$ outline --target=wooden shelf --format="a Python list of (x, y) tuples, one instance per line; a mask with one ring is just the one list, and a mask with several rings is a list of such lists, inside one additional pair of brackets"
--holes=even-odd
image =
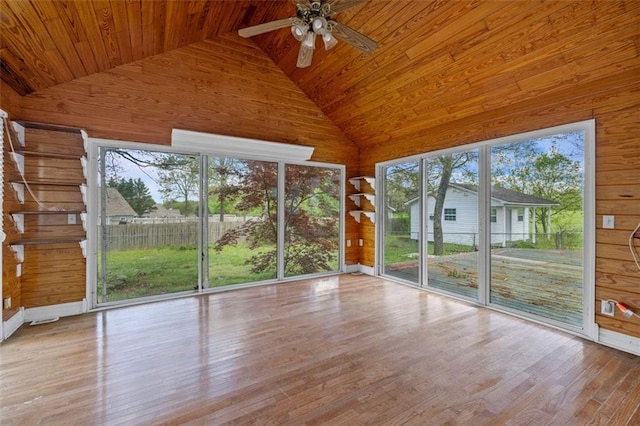
[(80, 160), (85, 155), (81, 154), (71, 154), (51, 153), (35, 151), (31, 151), (23, 149), (16, 149), (16, 152), (24, 156), (36, 156), (40, 157), (61, 159)]
[[(35, 185), (58, 186), (80, 186), (87, 184), (84, 182), (57, 181), (51, 180), (41, 180), (27, 179), (26, 182), (29, 185)], [(9, 180), (10, 183), (19, 184), (24, 185), (24, 181), (20, 180)]]
[(360, 176), (358, 177), (354, 177), (347, 180), (353, 185), (353, 187), (358, 191), (360, 191), (362, 181), (366, 181), (371, 187), (374, 191), (375, 189), (375, 178), (370, 176)]
[(371, 211), (357, 210), (353, 210), (348, 212), (359, 224), (361, 221), (361, 216), (365, 216), (369, 218), (369, 220), (373, 223), (375, 223), (375, 212)]
[(66, 214), (81, 214), (86, 212), (79, 210), (70, 211), (72, 210), (66, 211), (61, 210), (59, 211), (37, 211), (31, 210), (29, 211), (13, 211), (9, 213), (12, 214), (35, 215), (43, 215)]
[(74, 243), (78, 243), (83, 241), (86, 239), (83, 237), (62, 237), (58, 238), (47, 238), (25, 239), (14, 241), (8, 244), (13, 246), (17, 246), (22, 245), (22, 246), (29, 245), (52, 244)]
[(373, 205), (375, 205), (375, 194), (363, 193), (358, 193), (354, 194), (351, 194), (347, 196), (359, 207), (361, 206), (361, 198), (365, 198)]

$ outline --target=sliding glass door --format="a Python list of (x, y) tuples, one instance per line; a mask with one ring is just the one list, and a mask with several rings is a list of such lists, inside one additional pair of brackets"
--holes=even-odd
[(99, 147), (98, 151), (97, 244), (95, 305), (182, 292), (193, 292), (233, 285), (251, 284), (340, 271), (343, 263), (341, 248), (344, 168), (316, 163), (292, 164), (225, 157), (127, 148)]
[(278, 182), (278, 162), (252, 161), (210, 156), (208, 160), (207, 192), (208, 210), (206, 226), (208, 239), (208, 272), (204, 287), (212, 288), (235, 284), (249, 283), (277, 279), (277, 238), (278, 216), (277, 190)]
[(432, 157), (425, 159), (426, 181), (425, 189), (427, 218), (426, 222), (427, 250), (427, 285), (432, 288), (474, 299), (478, 299), (478, 249), (480, 241), (479, 220), (478, 150), (471, 150)]
[(593, 277), (585, 267), (585, 258), (593, 259), (595, 249), (589, 223), (594, 214), (593, 207), (593, 175), (594, 123), (589, 121), (478, 143), (465, 150), (451, 149), (381, 164), (377, 170), (383, 182), (383, 198), (378, 202), (379, 219), (382, 224), (378, 232), (379, 244), (378, 258), (382, 264), (381, 275), (463, 298), (579, 332), (591, 333), (588, 317), (590, 302), (593, 298)]
[(340, 207), (341, 178), (339, 169), (315, 166), (288, 164), (285, 166), (284, 205), (284, 259), (283, 269), (285, 277), (335, 271), (340, 269), (339, 263)]
[(420, 242), (422, 238), (420, 212), (422, 211), (420, 199), (420, 182), (421, 170), (419, 161), (410, 161), (396, 164), (382, 168), (383, 184), (382, 192), (383, 202), (380, 207), (382, 212), (382, 270), (384, 274), (415, 284), (420, 284), (420, 279), (422, 268), (420, 261), (421, 255)]
[(199, 190), (200, 156), (129, 149), (101, 148), (100, 153), (100, 189), (98, 223), (98, 274), (96, 295), (98, 304), (136, 298), (195, 290), (198, 280)]
[(580, 328), (583, 324), (584, 290), (584, 267), (583, 262), (584, 240), (584, 131), (570, 131), (537, 138), (491, 146), (491, 218), (490, 303), (505, 309), (526, 313), (571, 326)]

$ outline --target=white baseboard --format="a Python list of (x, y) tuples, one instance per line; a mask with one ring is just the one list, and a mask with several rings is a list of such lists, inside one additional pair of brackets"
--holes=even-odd
[(83, 301), (38, 307), (25, 309), (24, 314), (24, 322), (41, 321), (60, 317), (76, 315), (88, 312), (86, 299), (81, 300)]
[(345, 264), (345, 269), (344, 269), (346, 273), (352, 273), (359, 272), (359, 264), (347, 264), (346, 266)]
[(367, 266), (360, 264), (348, 264), (345, 268), (345, 272), (348, 273), (362, 273), (373, 276), (374, 274), (375, 268)]
[(375, 268), (369, 266), (358, 264), (358, 272), (360, 272), (371, 276), (375, 276)]
[(24, 308), (19, 308), (21, 309), (10, 318), (6, 321), (3, 322), (3, 334), (2, 339), (6, 339), (14, 333), (24, 322)]
[(635, 337), (602, 328), (599, 328), (597, 342), (604, 345), (630, 353), (636, 355), (640, 356), (640, 338)]

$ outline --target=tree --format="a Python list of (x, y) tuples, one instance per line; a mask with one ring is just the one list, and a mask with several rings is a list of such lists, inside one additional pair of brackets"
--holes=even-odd
[(213, 195), (217, 197), (219, 218), (220, 222), (224, 221), (226, 211), (227, 201), (237, 195), (239, 188), (237, 181), (238, 176), (235, 165), (236, 160), (231, 158), (217, 157), (211, 157), (209, 161), (210, 166), (209, 181), (209, 195)]
[[(339, 207), (339, 186), (335, 181), (336, 170), (316, 167), (288, 165), (284, 200), (285, 208), (284, 233), (285, 237), (284, 268), (286, 275), (306, 274), (331, 269), (330, 263), (335, 260), (338, 243), (338, 223), (335, 219), (335, 213)], [(244, 237), (254, 253), (245, 263), (252, 265), (252, 273), (275, 270), (277, 261), (277, 241), (278, 233), (277, 210), (277, 164), (257, 161), (247, 161), (236, 169), (239, 177), (237, 192), (240, 196), (237, 208), (244, 210), (260, 209), (262, 213), (259, 217), (225, 233), (215, 244), (214, 249), (219, 251), (228, 245), (236, 245)]]
[(443, 155), (429, 161), (427, 167), (427, 194), (433, 197), (435, 201), (433, 217), (434, 247), (434, 255), (440, 256), (444, 254), (444, 239), (442, 222), (445, 198), (453, 175), (458, 170), (477, 158), (477, 151), (467, 151), (462, 153)]
[[(580, 160), (572, 160), (566, 155), (559, 152), (558, 148), (554, 145), (544, 152), (534, 152), (518, 167), (512, 169), (508, 174), (501, 177), (500, 182), (504, 187), (541, 198), (558, 202), (561, 204), (550, 212), (553, 216), (561, 212), (581, 210), (583, 198), (582, 193), (582, 169)], [(550, 213), (548, 209), (537, 209), (534, 225), (537, 233), (538, 223), (542, 228), (542, 233), (549, 233), (548, 225)]]
[(117, 189), (130, 206), (135, 210), (138, 216), (142, 216), (155, 209), (155, 202), (151, 196), (148, 188), (140, 178), (134, 179), (120, 180), (112, 179), (109, 181), (108, 186)]
[(171, 154), (166, 154), (161, 163), (155, 164), (158, 168), (158, 183), (160, 187), (160, 191), (165, 201), (176, 200), (184, 201), (182, 213), (185, 216), (195, 212), (195, 207), (191, 207), (189, 196), (198, 196), (199, 165), (198, 158), (183, 155)]

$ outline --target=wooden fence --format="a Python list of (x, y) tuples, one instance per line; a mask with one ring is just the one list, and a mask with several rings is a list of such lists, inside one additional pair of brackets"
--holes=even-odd
[[(131, 223), (124, 225), (106, 225), (106, 232), (107, 250), (144, 249), (166, 247), (192, 246), (198, 243), (198, 222), (141, 224)], [(209, 240), (210, 244), (218, 240), (227, 231), (240, 226), (245, 222), (227, 222), (209, 221)], [(102, 235), (100, 228), (97, 235)]]

